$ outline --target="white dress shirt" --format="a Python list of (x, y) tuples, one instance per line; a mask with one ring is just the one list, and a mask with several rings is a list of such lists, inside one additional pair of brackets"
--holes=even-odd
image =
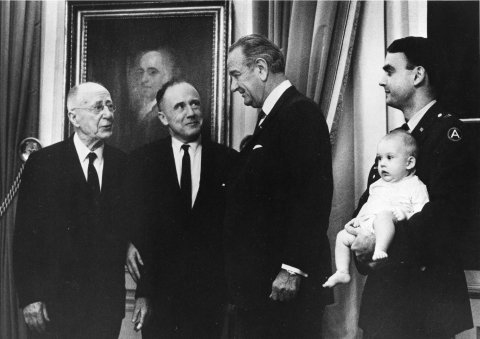
[[(88, 155), (92, 152), (80, 139), (75, 132), (73, 139), (74, 145), (86, 180), (88, 181), (88, 168), (89, 160)], [(104, 162), (103, 154), (104, 148), (103, 144), (93, 151), (97, 156), (93, 164), (97, 172), (99, 183), (100, 191), (102, 187), (102, 182)]]
[(409, 131), (411, 132), (415, 128), (426, 113), (437, 101), (435, 100), (433, 100), (430, 102), (420, 110), (414, 114), (410, 120), (407, 123), (409, 127)]
[(279, 99), (288, 88), (292, 86), (291, 82), (288, 80), (286, 80), (281, 83), (275, 88), (272, 91), (267, 97), (264, 102), (262, 109), (265, 114), (265, 116), (259, 123), (260, 126), (271, 111)]
[[(199, 140), (194, 142), (186, 143), (190, 146), (188, 150), (190, 157), (191, 166), (192, 198), (192, 208), (199, 190), (200, 180), (201, 167), (202, 149), (201, 140), (199, 137)], [(172, 147), (173, 151), (178, 182), (180, 187), (181, 180), (182, 166), (182, 162), (184, 150), (181, 148), (184, 144), (184, 143), (172, 137)]]

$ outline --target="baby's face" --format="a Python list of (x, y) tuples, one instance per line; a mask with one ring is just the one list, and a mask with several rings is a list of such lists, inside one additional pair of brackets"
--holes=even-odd
[(397, 182), (408, 176), (409, 172), (407, 167), (409, 164), (409, 156), (405, 150), (405, 148), (400, 138), (392, 137), (382, 139), (378, 145), (377, 149), (378, 171), (383, 180), (387, 182)]

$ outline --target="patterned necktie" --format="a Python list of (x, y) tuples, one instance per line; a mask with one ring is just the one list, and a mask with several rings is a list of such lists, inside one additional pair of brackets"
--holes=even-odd
[(191, 210), (192, 204), (192, 188), (191, 169), (191, 165), (190, 156), (188, 151), (190, 146), (188, 144), (184, 144), (181, 148), (182, 148), (183, 152), (181, 178), (180, 182), (181, 190), (181, 194), (187, 211)]
[(88, 175), (87, 182), (89, 187), (92, 194), (95, 198), (99, 196), (100, 192), (100, 190), (98, 174), (94, 166), (94, 162), (97, 157), (96, 153), (92, 152), (91, 151), (88, 155), (89, 160), (88, 169)]
[(260, 128), (260, 123), (262, 120), (262, 119), (266, 117), (266, 113), (262, 110), (258, 113), (258, 116), (256, 126), (254, 132), (255, 134)]

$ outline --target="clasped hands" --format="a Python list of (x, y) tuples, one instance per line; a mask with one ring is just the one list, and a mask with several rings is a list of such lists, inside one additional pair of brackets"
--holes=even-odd
[(45, 303), (40, 301), (39, 302), (35, 302), (28, 305), (23, 309), (23, 313), (25, 321), (27, 325), (30, 330), (39, 333), (44, 333), (46, 329), (47, 324), (50, 320)]
[(269, 298), (275, 301), (279, 301), (283, 302), (285, 301), (289, 301), (295, 298), (299, 290), (301, 279), (302, 277), (298, 275), (288, 273), (285, 269), (281, 269), (276, 278), (272, 284), (272, 291)]
[[(372, 261), (372, 255), (374, 251), (375, 245), (375, 234), (372, 233), (364, 228), (359, 227), (359, 223), (357, 218), (352, 218), (343, 228), (349, 233), (356, 236), (354, 241), (351, 246), (351, 250), (355, 253), (357, 260), (362, 263), (366, 264), (371, 267), (369, 268), (373, 268), (379, 264)], [(395, 223), (407, 219), (407, 214), (405, 210), (397, 207), (392, 209), (393, 220)]]

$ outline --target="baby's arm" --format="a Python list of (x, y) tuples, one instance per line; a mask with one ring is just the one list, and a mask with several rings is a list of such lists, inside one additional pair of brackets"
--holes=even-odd
[(421, 211), (426, 203), (429, 202), (429, 197), (428, 192), (426, 186), (422, 183), (414, 192), (414, 193), (411, 198), (411, 213), (407, 213), (407, 219), (410, 219), (411, 216), (416, 213)]

